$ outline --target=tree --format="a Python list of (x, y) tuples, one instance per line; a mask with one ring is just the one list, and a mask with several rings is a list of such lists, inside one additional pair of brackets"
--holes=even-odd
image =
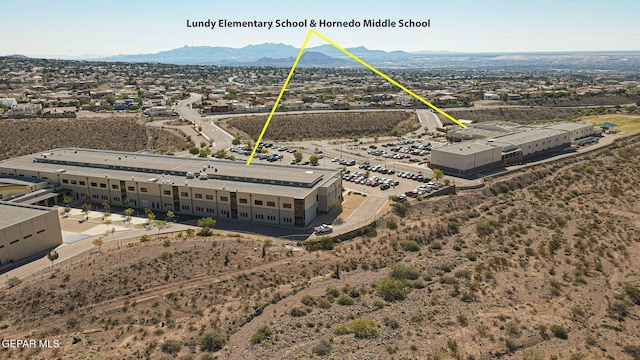
[(55, 251), (53, 251), (47, 254), (47, 258), (51, 261), (52, 265), (51, 270), (53, 270), (53, 265), (54, 261), (58, 259), (59, 257), (58, 253)]
[(301, 152), (297, 151), (293, 153), (294, 159), (295, 157), (296, 162), (298, 162), (302, 161), (303, 155)]
[(110, 211), (109, 213), (110, 208), (110, 204), (106, 201), (105, 200), (102, 204), (104, 209), (104, 216), (106, 217), (110, 216)]
[(170, 221), (174, 221), (175, 215), (173, 212), (174, 211), (168, 210), (166, 216), (169, 220)]
[(223, 159), (227, 157), (227, 152), (223, 149), (219, 149), (221, 150), (216, 151), (213, 156), (220, 159)]
[(82, 210), (85, 214), (86, 219), (88, 220), (89, 214), (89, 212), (91, 208), (90, 204), (85, 202), (82, 206)]
[(228, 89), (227, 90), (227, 94), (223, 97), (226, 99), (233, 100), (237, 99), (237, 90), (234, 88), (230, 88)]
[(236, 137), (236, 139), (235, 137), (232, 141), (232, 145), (239, 145), (240, 143), (240, 139)]
[(438, 181), (444, 177), (444, 175), (443, 171), (437, 168), (435, 168), (434, 170), (433, 168), (433, 173), (434, 177), (433, 178), (437, 181)]
[(129, 222), (131, 221), (131, 218), (135, 211), (131, 208), (128, 208), (124, 210), (124, 213), (126, 217), (126, 221)]
[(64, 210), (65, 214), (70, 212), (71, 208), (70, 209), (70, 204), (73, 200), (73, 197), (69, 195), (65, 195), (63, 198), (63, 203), (65, 204), (65, 208)]
[(151, 224), (155, 219), (156, 218), (154, 213), (153, 213), (151, 209), (147, 208), (145, 208), (145, 214), (147, 215), (148, 219), (148, 224)]
[(216, 225), (216, 220), (210, 217), (206, 217), (208, 218), (202, 218), (198, 220), (197, 225), (202, 228), (201, 229), (198, 234), (202, 236), (209, 236), (211, 235), (211, 231), (210, 229)]
[(189, 152), (193, 155), (198, 155), (200, 153), (200, 149), (196, 148), (198, 147), (192, 146), (194, 147), (189, 148)]
[(311, 165), (316, 166), (318, 165), (319, 158), (317, 156), (313, 155), (311, 157), (310, 155), (309, 161)]
[(110, 218), (106, 218), (104, 221), (104, 223), (107, 227), (107, 233), (109, 230), (109, 228), (112, 223), (112, 220)]
[(99, 248), (99, 252), (101, 253), (101, 247), (103, 244), (103, 240), (101, 237), (96, 239), (91, 243)]

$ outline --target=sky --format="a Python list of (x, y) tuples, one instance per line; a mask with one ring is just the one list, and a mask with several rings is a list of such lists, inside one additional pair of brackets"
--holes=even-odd
[[(539, 0), (533, 1), (511, 0), (438, 0), (385, 0), (324, 0), (308, 1), (274, 0), (270, 1), (246, 0), (227, 1), (213, 0), (128, 0), (2, 0), (0, 56), (18, 54), (36, 57), (94, 57), (127, 54), (155, 53), (185, 46), (224, 46), (238, 48), (251, 44), (282, 43), (300, 48), (310, 27), (270, 29), (250, 28), (188, 28), (186, 22), (226, 19), (230, 21), (320, 20), (341, 21), (376, 19), (430, 21), (431, 28), (314, 28), (319, 32), (343, 47), (365, 46), (370, 49), (416, 51), (495, 52), (640, 50), (640, 0)], [(308, 46), (323, 45), (323, 40), (313, 37)]]

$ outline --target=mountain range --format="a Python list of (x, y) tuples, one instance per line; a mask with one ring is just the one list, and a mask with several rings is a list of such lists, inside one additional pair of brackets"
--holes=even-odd
[[(150, 62), (199, 65), (257, 66), (277, 66), (290, 67), (300, 50), (291, 45), (268, 43), (256, 45), (251, 45), (241, 48), (201, 46), (188, 46), (152, 54), (120, 55), (101, 58), (91, 60), (126, 62)], [(354, 61), (333, 46), (327, 44), (316, 47), (306, 48), (300, 61), (300, 66), (333, 67), (345, 67), (358, 65)], [(402, 51), (387, 52), (380, 50), (370, 50), (362, 46), (346, 50), (359, 57), (364, 57), (371, 61), (406, 60), (412, 54)]]
[[(512, 53), (461, 53), (445, 51), (423, 51), (415, 52), (374, 50), (360, 46), (345, 49), (375, 67), (398, 68), (463, 68), (468, 69), (481, 68), (485, 69), (498, 68), (502, 69), (517, 68), (591, 69), (616, 70), (634, 69), (640, 64), (640, 51), (598, 51), (564, 52)], [(242, 48), (199, 46), (185, 46), (176, 49), (150, 54), (120, 55), (98, 58), (87, 58), (83, 60), (91, 60), (121, 62), (141, 62), (198, 65), (291, 67), (300, 49), (286, 44), (265, 43), (256, 45), (249, 45)], [(309, 67), (361, 67), (358, 63), (332, 45), (327, 44), (314, 47), (306, 48), (298, 66)]]

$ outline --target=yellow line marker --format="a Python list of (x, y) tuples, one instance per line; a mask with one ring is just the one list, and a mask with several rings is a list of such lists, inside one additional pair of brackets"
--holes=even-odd
[(378, 70), (364, 61), (313, 29), (310, 29), (302, 45), (284, 84), (278, 96), (262, 130), (255, 144), (251, 154), (246, 164), (248, 166), (251, 162), (275, 112), (295, 70), (309, 40), (311, 35), (313, 34), (325, 41), (367, 68), (407, 93), (463, 128), (466, 128), (466, 126), (451, 116), (413, 92)]

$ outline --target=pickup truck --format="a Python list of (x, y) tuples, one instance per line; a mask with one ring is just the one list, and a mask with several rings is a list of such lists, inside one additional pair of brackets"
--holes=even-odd
[(331, 225), (323, 224), (322, 225), (314, 228), (314, 232), (317, 233), (321, 234), (322, 233), (329, 233), (333, 231), (333, 227)]

